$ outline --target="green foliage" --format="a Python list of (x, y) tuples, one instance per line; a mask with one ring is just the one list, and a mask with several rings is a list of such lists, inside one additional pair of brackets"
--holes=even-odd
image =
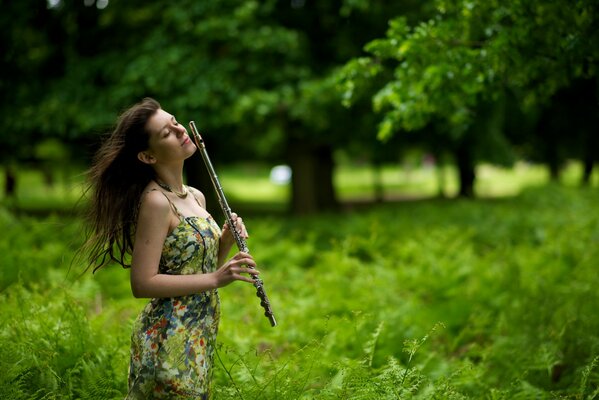
[(416, 130), (436, 119), (443, 121), (451, 135), (460, 136), (469, 128), (477, 116), (479, 104), (500, 100), (506, 88), (517, 93), (519, 103), (528, 106), (546, 102), (553, 93), (580, 77), (597, 77), (597, 44), (599, 40), (595, 27), (597, 22), (597, 3), (592, 0), (578, 2), (571, 7), (565, 7), (562, 1), (534, 1), (520, 2), (476, 1), (467, 0), (452, 2), (439, 0), (434, 2), (436, 10), (430, 19), (412, 25), (402, 16), (390, 20), (386, 37), (371, 41), (364, 49), (372, 56), (349, 61), (340, 75), (346, 103), (351, 103), (356, 87), (379, 73), (381, 64), (387, 64), (393, 67), (393, 75), (373, 98), (374, 109), (384, 113), (379, 128), (379, 137), (388, 137), (398, 130)]
[[(44, 137), (58, 138), (79, 149), (70, 153), (79, 155), (82, 143), (99, 142), (98, 134), (109, 130), (119, 112), (145, 96), (153, 96), (183, 121), (196, 120), (213, 146), (211, 152), (217, 158), (239, 158), (232, 148), (243, 148), (244, 157), (258, 157), (291, 164), (290, 148), (311, 155), (316, 146), (330, 152), (333, 147), (344, 147), (348, 142), (372, 144), (374, 128), (369, 108), (349, 111), (341, 106), (333, 77), (335, 68), (352, 57), (360, 54), (365, 43), (383, 33), (389, 16), (404, 13), (417, 14), (421, 3), (414, 0), (393, 4), (383, 1), (350, 0), (330, 3), (222, 0), (193, 1), (113, 2), (103, 8), (89, 7), (89, 2), (44, 2), (24, 0), (5, 7), (0, 40), (8, 49), (3, 67), (15, 80), (0, 83), (7, 93), (19, 92), (17, 97), (7, 95), (0, 98), (0, 113), (8, 130), (19, 134), (0, 137), (0, 152), (6, 152), (6, 160), (34, 158), (33, 143)], [(294, 180), (310, 168), (295, 167)], [(312, 194), (316, 190), (302, 188), (301, 192)], [(305, 148), (294, 145), (294, 141), (306, 144)]]
[[(174, 4), (165, 1), (151, 2), (135, 1), (111, 4), (103, 9), (87, 6), (80, 2), (59, 2), (57, 7), (48, 7), (45, 2), (27, 1), (5, 7), (0, 40), (8, 48), (3, 69), (14, 80), (1, 83), (4, 93), (14, 92), (12, 96), (1, 96), (0, 108), (7, 127), (21, 134), (2, 136), (0, 140), (15, 149), (27, 148), (22, 138), (38, 139), (44, 135), (70, 140), (90, 140), (110, 127), (121, 110), (145, 96), (154, 96), (184, 119), (198, 119), (206, 130), (213, 131), (231, 124), (230, 110), (236, 98), (250, 88), (276, 85), (283, 81), (297, 79), (303, 68), (297, 61), (299, 46), (298, 33), (283, 26), (272, 18), (274, 2), (214, 0), (201, 2), (185, 1)], [(18, 19), (11, 18), (10, 14), (19, 15)]]
[(98, 291), (93, 282), (88, 281), (83, 285), (68, 289), (57, 286), (47, 291), (35, 286), (30, 291), (21, 285), (14, 285), (2, 294), (2, 322), (3, 328), (0, 344), (2, 377), (0, 381), (2, 393), (12, 399), (78, 398), (82, 399), (115, 398), (122, 397), (122, 389), (126, 381), (126, 365), (119, 361), (126, 357), (125, 348), (119, 344), (127, 337), (127, 332), (116, 323), (98, 324), (88, 320), (86, 309)]
[(0, 263), (3, 267), (0, 271), (0, 291), (4, 290), (11, 285), (20, 281), (26, 285), (33, 284), (46, 288), (48, 283), (39, 277), (40, 271), (54, 271), (59, 268), (68, 271), (70, 255), (74, 254), (79, 243), (74, 240), (81, 227), (78, 223), (65, 224), (57, 217), (50, 217), (41, 221), (31, 217), (25, 217), (17, 218), (1, 208), (0, 214), (0, 223), (3, 228), (3, 237), (0, 243)]
[[(215, 375), (216, 398), (271, 399), (283, 398), (318, 399), (479, 399), (557, 398), (593, 400), (599, 393), (599, 321), (594, 310), (599, 302), (595, 261), (599, 256), (599, 216), (596, 204), (597, 189), (583, 191), (551, 186), (527, 191), (518, 198), (480, 201), (429, 201), (394, 204), (352, 213), (323, 215), (309, 218), (244, 218), (251, 230), (250, 246), (259, 264), (279, 326), (271, 329), (250, 286), (238, 284), (220, 290), (223, 310)], [(82, 271), (81, 261), (76, 261), (67, 277), (68, 261), (74, 252), (80, 226), (77, 219), (40, 219), (16, 217), (3, 211), (0, 228), (9, 235), (2, 238), (2, 272), (27, 262), (27, 251), (37, 262), (20, 269), (20, 280), (4, 278), (0, 301), (0, 377), (0, 390), (11, 398), (122, 398), (125, 392), (131, 322), (146, 302), (130, 299), (127, 272), (115, 266), (74, 280), (73, 271)]]

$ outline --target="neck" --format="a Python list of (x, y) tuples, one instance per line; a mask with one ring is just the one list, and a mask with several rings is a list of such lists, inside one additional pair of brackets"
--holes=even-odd
[(178, 168), (156, 168), (156, 179), (162, 183), (167, 185), (174, 190), (179, 191), (183, 191), (182, 165)]

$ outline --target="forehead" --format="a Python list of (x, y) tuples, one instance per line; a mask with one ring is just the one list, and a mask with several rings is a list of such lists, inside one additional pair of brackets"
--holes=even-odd
[(162, 109), (158, 109), (148, 120), (146, 124), (146, 128), (150, 134), (154, 133), (158, 133), (170, 122), (173, 117), (173, 115), (167, 112)]

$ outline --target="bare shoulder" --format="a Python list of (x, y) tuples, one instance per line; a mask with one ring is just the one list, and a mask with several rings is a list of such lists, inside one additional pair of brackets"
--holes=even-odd
[(197, 199), (201, 206), (205, 209), (206, 207), (206, 201), (205, 197), (201, 191), (193, 187), (189, 186), (187, 186), (188, 188), (191, 192)]
[(169, 213), (170, 209), (170, 205), (168, 200), (164, 194), (158, 190), (153, 190), (150, 188), (142, 194), (140, 201), (140, 213), (148, 213), (156, 215), (165, 215)]

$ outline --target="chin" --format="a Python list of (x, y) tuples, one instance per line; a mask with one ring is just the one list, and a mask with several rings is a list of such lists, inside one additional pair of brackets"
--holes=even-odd
[(192, 156), (197, 150), (197, 149), (196, 145), (192, 143), (192, 145), (187, 156), (186, 155), (186, 159)]

